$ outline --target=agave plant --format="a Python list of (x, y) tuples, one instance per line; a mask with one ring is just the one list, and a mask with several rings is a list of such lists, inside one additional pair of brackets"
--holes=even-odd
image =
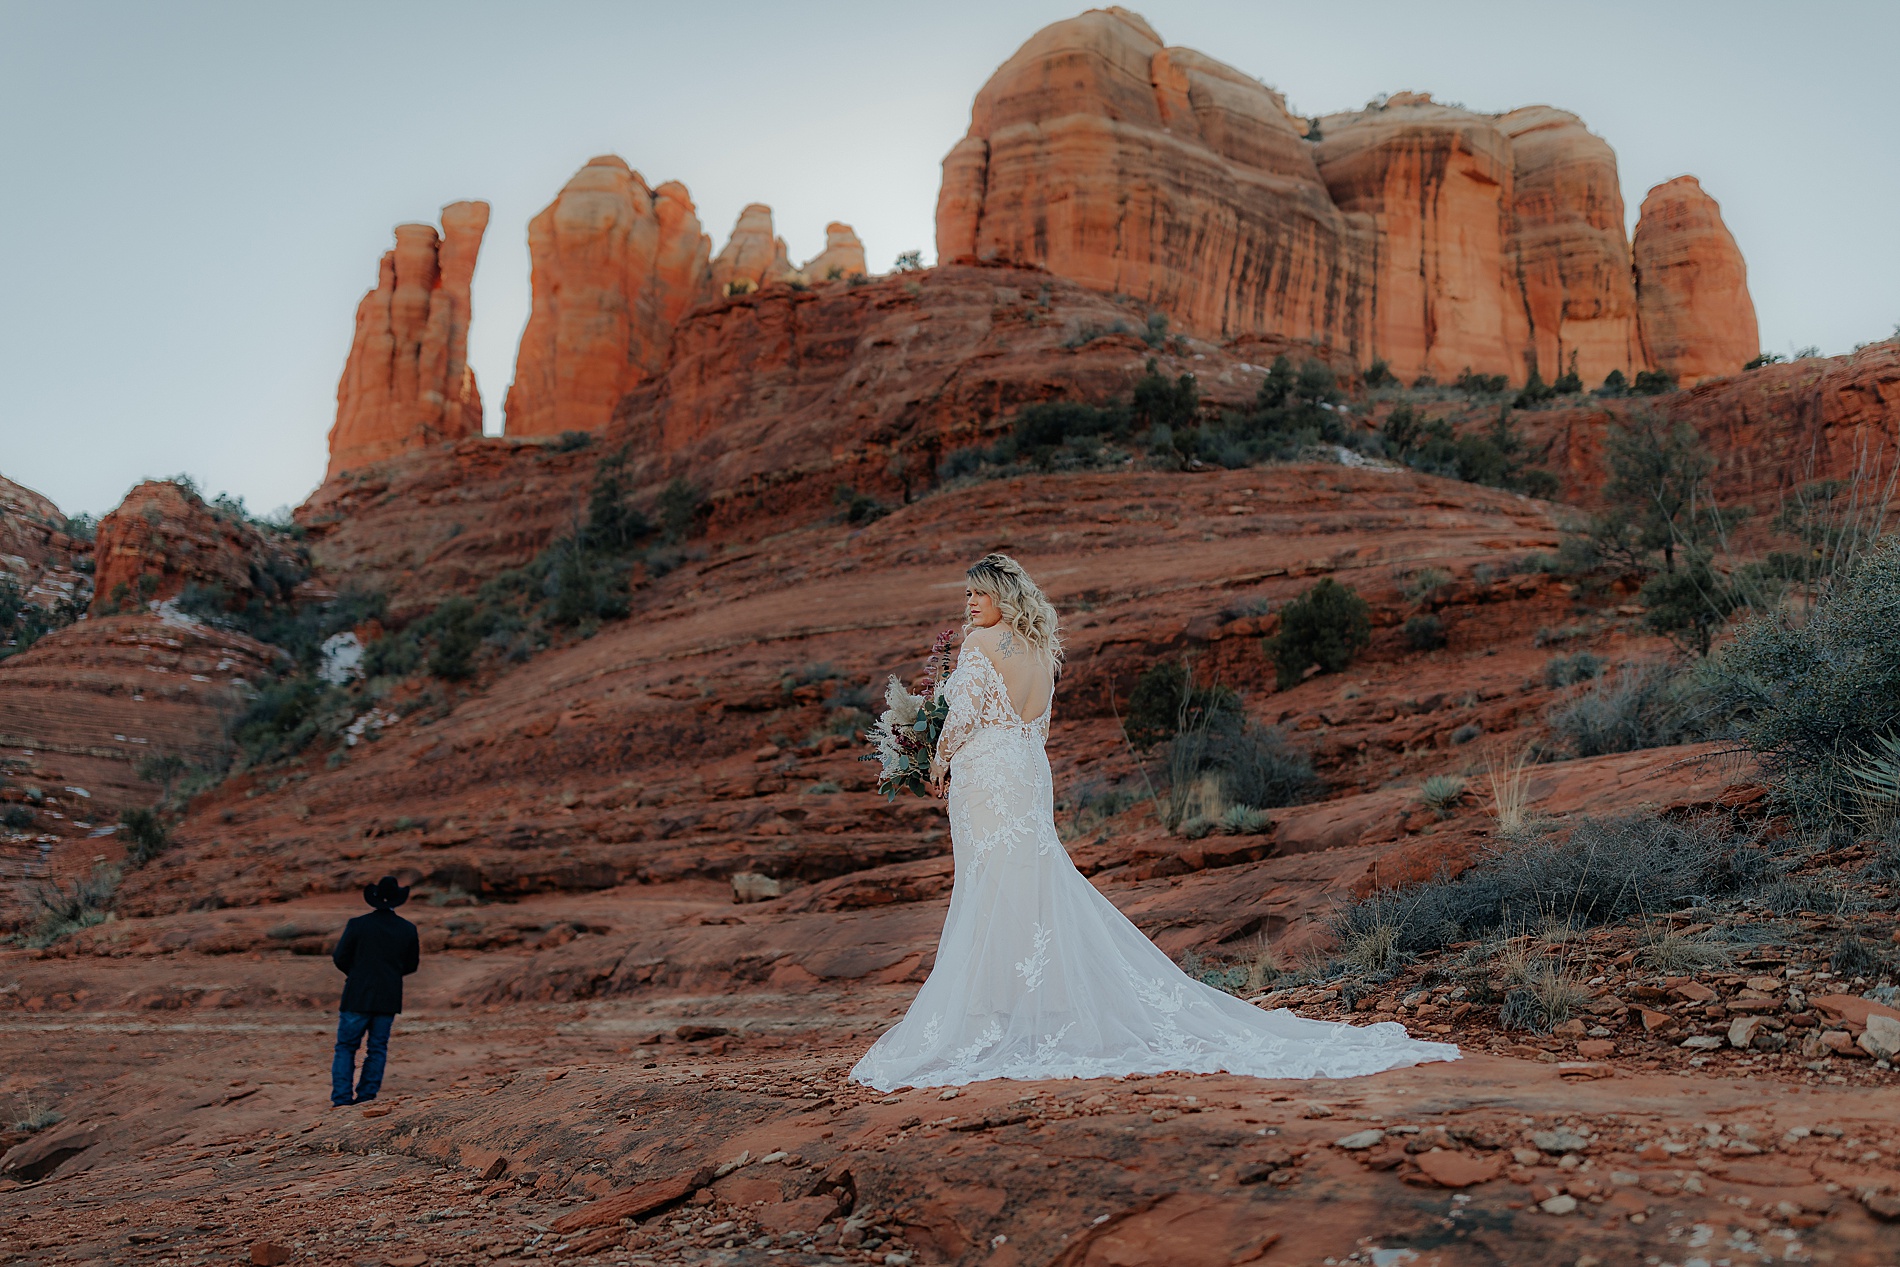
[(1863, 818), (1879, 824), (1900, 815), (1900, 734), (1875, 737), (1876, 753), (1857, 748), (1860, 758), (1859, 762), (1845, 767), (1849, 782)]

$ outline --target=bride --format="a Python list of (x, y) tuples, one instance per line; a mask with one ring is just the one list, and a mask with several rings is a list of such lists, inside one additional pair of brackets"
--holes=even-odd
[(1074, 868), (1054, 827), (1051, 773), (1044, 747), (1061, 648), (1055, 608), (1018, 563), (1007, 555), (991, 553), (967, 571), (967, 630), (956, 667), (945, 684), (949, 708), (932, 767), (932, 791), (947, 796), (956, 875), (935, 965), (903, 1020), (882, 1035), (851, 1071), (852, 1080), (880, 1089), (961, 1085), (980, 1080), (1094, 1077), (1168, 1071), (1223, 1072), (1275, 1078), (1344, 1077), (1458, 1057), (1456, 1046), (1412, 1040), (1397, 1022), (1362, 1027), (1303, 1019), (1284, 1009), (1267, 1012), (1186, 976)]

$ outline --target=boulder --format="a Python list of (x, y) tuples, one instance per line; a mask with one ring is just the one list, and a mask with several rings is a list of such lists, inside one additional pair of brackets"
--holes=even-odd
[(596, 432), (605, 426), (629, 389), (655, 375), (665, 363), (678, 317), (705, 292), (710, 247), (686, 188), (672, 181), (653, 188), (619, 156), (593, 157), (529, 225), (532, 302), (505, 405), (506, 431), (510, 436), (548, 436), (570, 431)]
[(328, 477), (424, 447), (482, 432), (483, 406), (467, 356), (472, 274), (490, 213), (486, 202), (464, 201), (442, 208), (440, 233), (429, 224), (403, 224), (395, 229), (396, 246), (382, 257), (377, 285), (359, 303), (351, 350), (337, 389), (337, 416), (330, 434)]
[(1634, 237), (1633, 255), (1642, 330), (1649, 358), (1685, 387), (1709, 378), (1735, 374), (1760, 351), (1757, 320), (1748, 289), (1746, 266), (1739, 248), (1722, 220), (1719, 207), (1693, 176), (1682, 176), (1651, 188), (1642, 205)]

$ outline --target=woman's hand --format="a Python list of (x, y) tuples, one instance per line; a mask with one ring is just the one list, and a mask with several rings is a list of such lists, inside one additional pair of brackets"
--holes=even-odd
[(932, 797), (938, 799), (946, 798), (949, 775), (947, 770), (940, 769), (933, 764), (928, 780), (927, 786)]

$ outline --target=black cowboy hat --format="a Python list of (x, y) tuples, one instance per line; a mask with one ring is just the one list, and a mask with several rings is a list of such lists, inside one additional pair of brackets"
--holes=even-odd
[(386, 876), (374, 885), (366, 886), (363, 892), (364, 900), (371, 906), (380, 909), (390, 909), (403, 904), (408, 900), (410, 889), (399, 884), (394, 876)]

